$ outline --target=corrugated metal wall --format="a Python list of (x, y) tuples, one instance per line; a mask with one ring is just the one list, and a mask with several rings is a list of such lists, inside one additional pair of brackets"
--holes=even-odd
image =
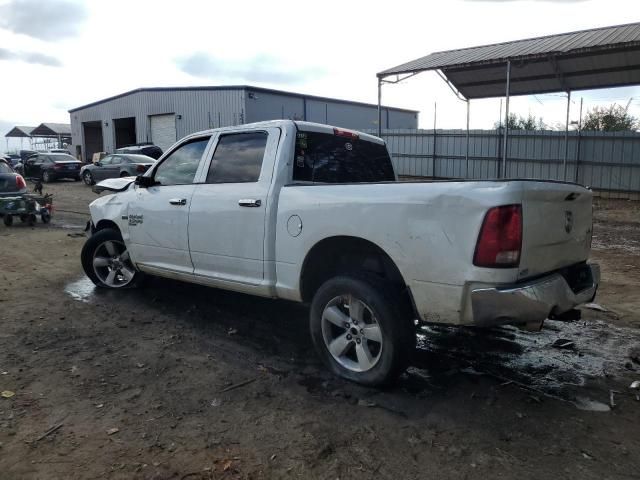
[[(479, 131), (470, 131), (468, 161), (466, 154), (466, 132), (462, 130), (437, 130), (434, 137), (434, 130), (383, 130), (383, 137), (387, 142), (396, 169), (400, 175), (445, 178), (465, 178), (481, 179), (498, 178), (502, 161), (502, 134), (497, 130)], [(567, 147), (567, 179), (622, 197), (640, 193), (640, 133), (628, 132), (570, 132)], [(507, 177), (563, 180), (565, 147), (564, 132), (546, 131), (511, 131), (508, 143)], [(377, 134), (375, 129), (368, 133)]]
[(84, 145), (82, 122), (101, 121), (105, 152), (113, 152), (115, 147), (113, 119), (129, 117), (136, 117), (136, 142), (150, 141), (150, 123), (149, 116), (173, 113), (182, 117), (181, 119), (176, 118), (176, 138), (181, 138), (187, 134), (206, 129), (244, 123), (244, 91), (238, 90), (216, 90), (208, 91), (202, 90), (180, 91), (148, 91), (138, 92), (97, 105), (80, 110), (71, 113), (73, 152), (76, 145)]
[[(377, 106), (373, 106), (307, 97), (296, 97), (248, 90), (249, 93), (246, 98), (247, 122), (253, 122), (277, 119), (306, 120), (312, 122), (323, 123), (348, 128), (360, 130), (377, 127)], [(385, 128), (416, 128), (418, 122), (417, 113), (403, 110), (388, 108), (382, 108), (382, 123)]]
[[(115, 148), (115, 134), (113, 120), (118, 118), (135, 117), (137, 143), (151, 141), (149, 116), (174, 113), (182, 118), (176, 117), (176, 138), (180, 139), (188, 134), (206, 129), (276, 119), (302, 119), (354, 129), (374, 128), (377, 124), (377, 107), (306, 97), (239, 88), (209, 90), (187, 90), (141, 91), (71, 112), (72, 140), (74, 153), (77, 145), (82, 145), (83, 155), (94, 153), (85, 151), (86, 142), (83, 137), (83, 122), (99, 121), (101, 125), (105, 151), (113, 152)], [(383, 109), (383, 125), (395, 128), (417, 128), (417, 113), (405, 110)]]

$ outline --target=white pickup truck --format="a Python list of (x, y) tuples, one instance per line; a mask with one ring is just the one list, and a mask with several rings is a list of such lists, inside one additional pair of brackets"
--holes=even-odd
[(587, 263), (592, 235), (592, 194), (589, 189), (570, 183), (529, 180), (398, 182), (384, 141), (370, 135), (319, 124), (280, 120), (205, 131), (185, 137), (171, 148), (142, 177), (107, 180), (96, 189), (113, 192), (91, 202), (92, 232), (81, 253), (84, 271), (97, 286), (117, 289), (138, 285), (146, 273), (250, 294), (310, 303), (310, 333), (321, 358), (334, 373), (365, 385), (381, 385), (390, 382), (405, 369), (415, 346), (416, 321), (485, 327), (503, 324), (541, 325), (546, 318), (557, 317), (594, 298), (599, 280), (599, 266)]

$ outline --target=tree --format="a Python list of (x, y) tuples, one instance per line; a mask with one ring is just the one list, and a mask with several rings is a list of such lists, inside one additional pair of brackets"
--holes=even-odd
[(594, 131), (633, 131), (639, 128), (640, 124), (637, 118), (629, 114), (626, 108), (616, 104), (613, 104), (608, 107), (596, 107), (587, 113), (581, 130)]
[[(545, 126), (542, 118), (536, 118), (535, 116), (529, 115), (525, 118), (526, 117), (519, 116), (513, 113), (509, 113), (508, 122), (507, 122), (509, 130), (543, 130)], [(494, 123), (494, 129), (499, 129), (503, 128), (503, 121)]]

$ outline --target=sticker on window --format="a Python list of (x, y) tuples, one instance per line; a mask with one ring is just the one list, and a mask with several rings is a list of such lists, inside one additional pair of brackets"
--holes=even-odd
[(345, 143), (345, 148), (347, 151), (351, 151), (353, 150), (353, 146), (350, 142), (346, 142), (348, 143)]

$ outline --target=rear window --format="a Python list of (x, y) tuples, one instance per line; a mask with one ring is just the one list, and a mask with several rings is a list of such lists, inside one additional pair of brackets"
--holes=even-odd
[(392, 164), (385, 145), (375, 143), (354, 137), (348, 137), (325, 133), (313, 132), (298, 132), (296, 140), (293, 177), (293, 181), (306, 181), (324, 183), (349, 183), (391, 181), (395, 180)]
[(53, 160), (54, 162), (58, 162), (65, 161), (63, 162), (73, 161), (77, 161), (77, 159), (70, 155), (62, 154), (54, 154), (56, 155), (51, 155), (49, 158)]

